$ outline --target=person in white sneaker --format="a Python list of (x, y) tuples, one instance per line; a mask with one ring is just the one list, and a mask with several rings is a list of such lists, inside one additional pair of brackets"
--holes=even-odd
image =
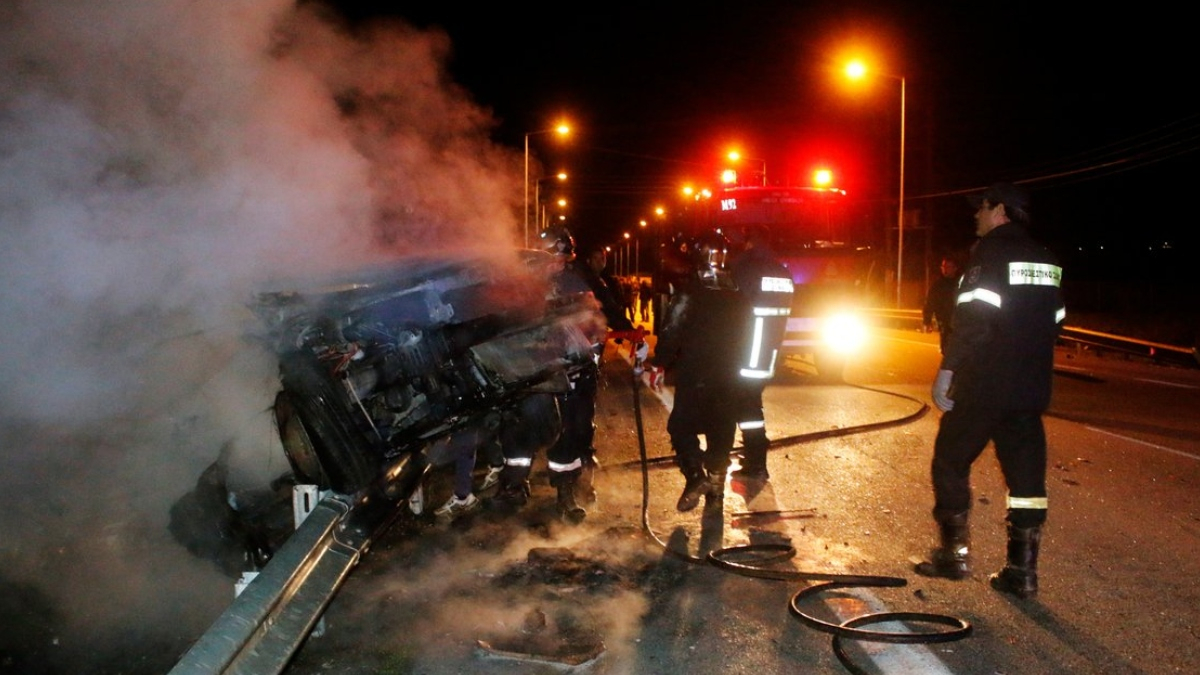
[(454, 520), (463, 515), (477, 509), (482, 505), (480, 501), (473, 493), (469, 492), (464, 496), (460, 496), (455, 494), (444, 504), (434, 511), (435, 518), (446, 520)]

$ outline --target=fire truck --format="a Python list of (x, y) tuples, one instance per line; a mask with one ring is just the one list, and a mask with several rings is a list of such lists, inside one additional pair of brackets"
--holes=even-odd
[[(696, 200), (686, 209), (680, 229), (683, 237), (722, 235), (730, 242), (738, 241), (737, 232), (756, 226), (768, 232), (774, 252), (790, 271), (796, 288), (783, 346), (783, 357), (793, 357), (824, 381), (840, 381), (847, 358), (864, 346), (866, 330), (858, 311), (866, 304), (873, 276), (879, 273), (876, 251), (864, 243), (867, 239), (855, 226), (850, 203), (844, 190), (812, 187), (738, 186), (717, 189), (709, 198)], [(739, 253), (734, 242), (726, 259), (731, 260)]]

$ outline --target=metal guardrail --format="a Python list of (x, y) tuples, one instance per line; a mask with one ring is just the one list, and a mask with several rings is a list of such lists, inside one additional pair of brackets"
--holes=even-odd
[[(376, 482), (353, 496), (332, 492), (318, 493), (316, 486), (295, 486), (302, 497), (292, 496), (297, 528), (232, 603), (171, 670), (169, 675), (279, 675), (319, 622), (324, 611), (371, 543), (394, 522), (418, 487), (429, 466), (423, 455), (407, 454), (383, 467)], [(312, 508), (308, 507), (318, 494), (323, 496)]]
[[(1160, 343), (1070, 326), (1064, 326), (1060, 338), (1082, 348), (1086, 347), (1097, 350), (1118, 352), (1163, 363), (1191, 367), (1200, 367), (1200, 356), (1195, 348)], [(883, 308), (867, 308), (860, 311), (865, 315), (881, 322), (901, 323), (906, 326), (910, 325), (919, 326), (922, 320), (922, 310)]]
[(208, 630), (170, 671), (171, 675), (210, 675), (221, 673), (255, 674), (280, 673), (318, 621), (321, 614), (358, 560), (370, 539), (354, 528), (346, 528), (345, 516), (353, 509), (347, 497), (333, 493), (321, 500), (263, 569)]

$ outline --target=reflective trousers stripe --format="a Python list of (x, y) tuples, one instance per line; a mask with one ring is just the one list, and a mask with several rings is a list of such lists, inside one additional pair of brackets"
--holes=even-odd
[(1035, 509), (1046, 510), (1048, 507), (1048, 497), (1019, 497), (1007, 496), (1007, 509)]
[(578, 458), (569, 463), (559, 463), (551, 461), (548, 462), (548, 467), (551, 472), (566, 472), (576, 470), (582, 468), (582, 460)]
[(506, 457), (503, 462), (506, 466), (529, 467), (532, 465), (532, 457)]
[(757, 420), (753, 421), (738, 422), (737, 426), (739, 430), (760, 429), (765, 428), (765, 420)]

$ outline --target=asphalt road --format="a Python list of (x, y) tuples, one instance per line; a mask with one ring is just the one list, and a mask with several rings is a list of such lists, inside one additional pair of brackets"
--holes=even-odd
[[(892, 589), (853, 589), (807, 602), (805, 610), (831, 621), (879, 611), (932, 612), (969, 620), (975, 632), (962, 641), (928, 645), (848, 644), (847, 653), (866, 673), (1192, 673), (1200, 645), (1196, 622), (1200, 499), (1200, 372), (1162, 368), (1083, 353), (1061, 353), (1053, 406), (1046, 419), (1050, 450), (1050, 518), (1043, 543), (1041, 592), (1035, 601), (1019, 601), (992, 592), (985, 578), (1003, 564), (1005, 489), (990, 451), (977, 464), (973, 479), (973, 575), (960, 583), (912, 575), (911, 566), (934, 542), (928, 470), (938, 413), (925, 407), (937, 356), (935, 336), (900, 330), (875, 333), (869, 354), (851, 362), (845, 385), (821, 385), (797, 367), (766, 390), (772, 481), (758, 491), (731, 484), (720, 519), (674, 512), (682, 480), (670, 461), (665, 425), (670, 390), (660, 396), (642, 388), (635, 409), (631, 372), (617, 354), (610, 352), (597, 415), (597, 446), (604, 461), (598, 502), (583, 525), (569, 526), (555, 519), (543, 467), (535, 469), (533, 502), (517, 515), (484, 510), (448, 526), (423, 517), (406, 517), (379, 539), (326, 612), (324, 634), (307, 641), (288, 673), (509, 673), (848, 672), (832, 653), (830, 636), (803, 625), (789, 612), (789, 599), (808, 582), (755, 579), (719, 569), (702, 560), (710, 550), (750, 543), (791, 544), (796, 556), (775, 566), (787, 570), (903, 577), (908, 585)], [(445, 476), (437, 473), (430, 487), (430, 501), (445, 499)], [(639, 416), (650, 461), (644, 474), (639, 458)]]

